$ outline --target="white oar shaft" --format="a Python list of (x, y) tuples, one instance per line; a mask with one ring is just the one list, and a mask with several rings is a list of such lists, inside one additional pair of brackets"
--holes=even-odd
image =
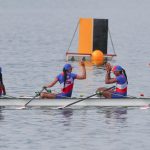
[(45, 89), (43, 87), (42, 90), (32, 98), (23, 106), (25, 107), (34, 99)]
[(92, 95), (91, 95), (87, 97), (74, 102), (67, 105), (62, 108), (64, 108), (68, 107), (79, 102), (83, 101), (96, 95), (98, 94), (94, 94)]

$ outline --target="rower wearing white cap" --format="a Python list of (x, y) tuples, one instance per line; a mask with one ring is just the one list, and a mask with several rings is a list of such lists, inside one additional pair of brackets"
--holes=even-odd
[(41, 98), (64, 98), (71, 97), (73, 89), (74, 81), (76, 79), (83, 80), (81, 79), (86, 79), (86, 71), (84, 62), (81, 62), (80, 64), (82, 68), (82, 74), (80, 75), (73, 73), (72, 72), (72, 68), (71, 64), (65, 64), (63, 68), (63, 72), (58, 75), (54, 80), (54, 81), (49, 84), (44, 86), (44, 88), (51, 88), (53, 86), (59, 81), (59, 82), (62, 86), (62, 88), (61, 93), (57, 94), (53, 93), (43, 92), (40, 94)]

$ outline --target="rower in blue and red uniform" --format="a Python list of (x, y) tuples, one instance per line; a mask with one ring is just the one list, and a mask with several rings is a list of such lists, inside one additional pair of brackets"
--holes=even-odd
[(2, 70), (1, 66), (0, 69), (0, 96), (5, 95), (6, 95), (6, 92), (5, 87), (3, 83)]
[(44, 86), (44, 88), (49, 88), (53, 86), (58, 82), (62, 85), (62, 88), (61, 93), (58, 94), (46, 92), (43, 92), (40, 94), (41, 98), (50, 98), (48, 99), (55, 98), (64, 98), (71, 97), (73, 89), (74, 81), (76, 79), (83, 80), (81, 79), (86, 79), (86, 71), (84, 62), (81, 62), (80, 64), (82, 67), (82, 74), (80, 75), (73, 73), (72, 72), (72, 66), (69, 64), (65, 64), (63, 68), (63, 72), (58, 75), (54, 80), (54, 81), (49, 84)]
[[(115, 89), (107, 90), (106, 88), (102, 87), (97, 90), (100, 91), (101, 94), (106, 98), (122, 98), (127, 96), (127, 89), (128, 83), (127, 76), (125, 71), (122, 67), (118, 65), (113, 67), (108, 63), (106, 65), (106, 70), (107, 72), (105, 78), (105, 83), (107, 84), (111, 84), (116, 83), (116, 87)], [(115, 77), (116, 78), (111, 78), (110, 73), (111, 75), (111, 70), (114, 73)]]

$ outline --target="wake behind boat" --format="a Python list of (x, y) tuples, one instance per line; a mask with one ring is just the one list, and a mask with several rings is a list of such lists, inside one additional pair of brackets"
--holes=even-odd
[[(96, 98), (90, 98), (75, 104), (72, 106), (71, 107), (77, 106), (88, 107), (96, 107), (94, 106), (103, 107), (118, 107), (122, 106), (133, 107), (140, 107), (148, 105), (150, 105), (150, 98), (120, 98), (114, 99)], [(67, 105), (76, 101), (80, 100), (80, 98), (57, 99), (45, 99), (35, 98), (35, 99), (31, 101), (28, 105), (28, 106), (33, 107), (39, 106), (52, 107), (61, 107)], [(13, 98), (3, 97), (5, 98), (0, 98), (0, 106), (23, 106), (32, 98), (30, 97), (25, 97)]]

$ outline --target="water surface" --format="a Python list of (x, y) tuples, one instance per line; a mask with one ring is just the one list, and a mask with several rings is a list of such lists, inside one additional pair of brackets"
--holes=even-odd
[[(80, 17), (109, 18), (109, 25), (116, 51), (118, 56), (112, 63), (122, 65), (127, 71), (129, 82), (129, 95), (139, 96), (141, 92), (146, 96), (150, 96), (149, 92), (150, 72), (149, 64), (150, 46), (149, 38), (150, 32), (150, 21), (148, 17), (150, 13), (148, 0), (112, 0), (75, 0), (19, 0), (0, 0), (0, 65), (3, 69), (3, 76), (8, 95), (21, 96), (34, 96), (35, 92), (41, 89), (44, 84), (53, 80), (56, 75), (62, 71), (62, 67), (65, 63), (65, 53), (68, 47), (74, 31), (77, 22)], [(150, 111), (137, 108), (130, 109), (98, 108), (83, 108), (64, 111), (47, 109), (13, 110), (1, 110), (0, 115), (0, 150), (12, 149), (37, 149), (69, 149), (89, 149), (118, 150), (134, 149), (139, 150), (143, 149), (148, 150), (150, 145), (148, 140), (150, 133), (149, 120)], [(83, 81), (75, 81), (75, 84), (73, 96), (78, 96), (82, 95), (87, 96), (94, 93), (98, 86), (105, 86), (104, 81), (105, 72), (97, 67), (86, 66), (87, 72), (87, 79)], [(74, 67), (74, 72), (80, 73), (80, 71), (78, 63), (71, 63)], [(77, 47), (77, 41), (70, 47), (71, 51), (76, 51)], [(59, 89), (59, 83), (52, 89), (58, 91)], [(112, 52), (112, 48), (109, 42), (108, 52)]]

